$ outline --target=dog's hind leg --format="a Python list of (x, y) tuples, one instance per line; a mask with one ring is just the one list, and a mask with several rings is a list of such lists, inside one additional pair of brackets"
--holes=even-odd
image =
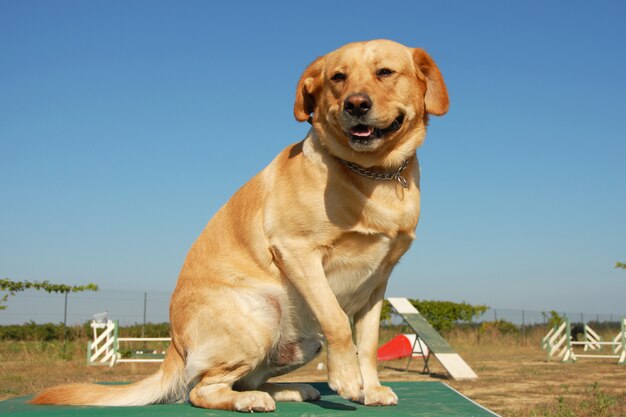
[(315, 401), (320, 399), (320, 394), (312, 385), (302, 384), (270, 383), (266, 382), (269, 378), (285, 374), (294, 370), (309, 362), (313, 357), (317, 356), (322, 348), (322, 341), (320, 335), (315, 335), (307, 337), (293, 339), (290, 341), (280, 340), (275, 343), (271, 352), (256, 368), (247, 373), (234, 384), (235, 391), (256, 390), (268, 393), (274, 401), (289, 402)]
[(247, 412), (266, 412), (275, 410), (275, 403), (271, 396), (266, 392), (251, 390), (234, 390), (233, 386), (252, 372), (263, 359), (263, 349), (254, 343), (246, 345), (234, 338), (229, 338), (230, 344), (216, 342), (205, 345), (189, 354), (187, 360), (187, 379), (192, 386), (196, 380), (197, 382), (189, 394), (189, 400), (195, 406), (205, 408)]
[[(254, 390), (264, 381), (259, 381), (255, 384), (242, 384), (241, 380), (251, 380), (268, 357), (279, 334), (280, 310), (270, 290), (253, 292), (225, 290), (209, 304), (198, 310), (194, 318), (185, 325), (185, 336), (193, 343), (188, 343), (185, 370), (185, 379), (190, 387), (189, 400), (197, 407), (245, 412), (266, 412), (275, 410), (275, 402), (267, 392)], [(215, 314), (215, 311), (225, 312), (230, 311), (240, 314)]]
[(275, 410), (275, 402), (267, 392), (257, 391), (244, 391), (242, 392), (234, 391), (229, 384), (221, 383), (213, 383), (202, 380), (192, 390), (190, 394), (190, 400), (193, 405), (197, 407), (244, 412), (267, 412)]

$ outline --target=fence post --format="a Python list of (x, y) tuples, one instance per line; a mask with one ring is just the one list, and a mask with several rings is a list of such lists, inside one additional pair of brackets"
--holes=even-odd
[(525, 342), (526, 338), (526, 334), (525, 319), (525, 312), (522, 308), (522, 325), (521, 330), (522, 342)]
[(146, 317), (147, 305), (147, 292), (148, 291), (144, 292), (144, 300), (143, 317), (143, 321), (141, 337), (144, 338), (145, 336)]
[(64, 312), (63, 333), (63, 356), (67, 361), (67, 350), (66, 352), (67, 346), (67, 311), (68, 295), (68, 291), (64, 291)]

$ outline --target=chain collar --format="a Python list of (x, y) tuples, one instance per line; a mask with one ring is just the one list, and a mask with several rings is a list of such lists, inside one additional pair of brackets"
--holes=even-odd
[[(388, 181), (396, 180), (403, 188), (407, 189), (409, 185), (406, 179), (401, 175), (403, 170), (408, 166), (409, 161), (407, 160), (403, 161), (403, 162), (396, 172), (392, 173), (379, 173), (368, 170), (356, 164), (347, 161), (340, 158), (338, 158), (344, 165), (354, 172), (362, 176), (370, 179)], [(312, 125), (313, 117), (314, 116), (310, 115), (307, 122)]]
[(390, 181), (395, 180), (405, 189), (409, 187), (407, 180), (401, 175), (403, 170), (408, 166), (409, 161), (405, 159), (397, 171), (393, 172), (376, 172), (370, 171), (358, 165), (344, 160), (340, 158), (338, 158), (342, 163), (352, 171), (364, 177), (371, 179), (377, 180)]

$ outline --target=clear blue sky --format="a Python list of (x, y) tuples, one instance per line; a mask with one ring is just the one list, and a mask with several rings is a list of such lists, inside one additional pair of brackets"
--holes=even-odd
[(626, 314), (626, 271), (613, 268), (617, 260), (626, 261), (626, 3), (566, 1), (347, 2), (69, 1), (1, 1), (0, 11), (0, 276), (20, 280), (44, 280), (74, 284), (94, 282), (106, 289), (172, 291), (185, 254), (208, 220), (236, 189), (266, 165), (282, 148), (305, 137), (309, 125), (296, 123), (292, 115), (295, 86), (302, 70), (315, 58), (347, 42), (384, 37), (426, 49), (438, 63), (449, 88), (452, 106), (448, 115), (432, 119), (428, 137), (418, 153), (422, 168), (422, 213), (416, 241), (392, 275), (387, 295), (481, 303), (494, 307)]

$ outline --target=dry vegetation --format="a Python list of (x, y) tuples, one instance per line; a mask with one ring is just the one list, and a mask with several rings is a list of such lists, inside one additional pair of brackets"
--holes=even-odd
[[(383, 380), (391, 381), (408, 380), (441, 380), (477, 402), (506, 417), (606, 417), (611, 416), (626, 417), (626, 366), (619, 366), (614, 359), (581, 359), (576, 363), (570, 364), (548, 361), (546, 355), (539, 347), (542, 334), (538, 331), (524, 338), (516, 334), (510, 335), (482, 334), (479, 340), (475, 330), (454, 332), (445, 336), (479, 375), (478, 381), (462, 382), (450, 380), (435, 359), (431, 360), (431, 375), (421, 374), (423, 363), (420, 359), (413, 362), (408, 372), (404, 372), (405, 360), (380, 363), (380, 373)], [(130, 381), (139, 379), (155, 371), (159, 365), (151, 364), (122, 364), (113, 368), (85, 366), (85, 341), (68, 345), (70, 360), (62, 359), (62, 345), (57, 342), (42, 343), (0, 341), (0, 399), (30, 394), (44, 387), (62, 383), (84, 381)], [(283, 381), (324, 381), (326, 371), (317, 369), (323, 358), (321, 357), (299, 370), (278, 380)]]

